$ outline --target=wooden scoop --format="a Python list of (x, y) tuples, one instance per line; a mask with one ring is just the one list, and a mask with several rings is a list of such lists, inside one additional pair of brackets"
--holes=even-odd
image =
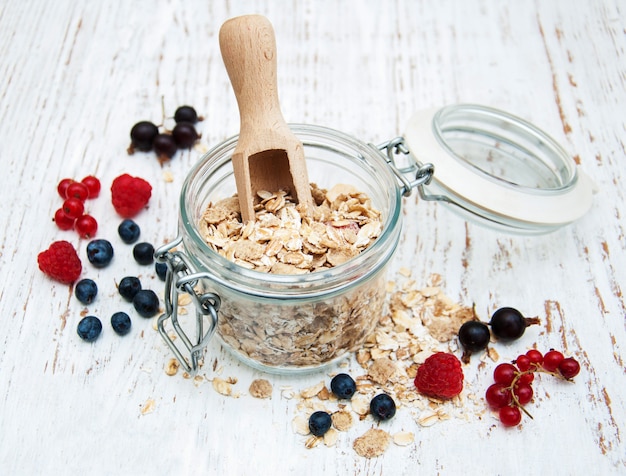
[(255, 219), (254, 206), (258, 199), (257, 191), (276, 192), (280, 190), (289, 191), (293, 198), (309, 210), (312, 200), (302, 142), (292, 133), (281, 113), (278, 97), (276, 74), (277, 69), (275, 36), (271, 23), (261, 15), (248, 15), (230, 19), (222, 25), (219, 35), (220, 49), (238, 104), (240, 116), (240, 135), (232, 157), (235, 178), (243, 222)]

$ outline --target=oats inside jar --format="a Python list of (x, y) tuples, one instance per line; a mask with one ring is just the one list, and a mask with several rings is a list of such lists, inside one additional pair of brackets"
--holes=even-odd
[(217, 253), (243, 267), (257, 271), (279, 274), (304, 274), (340, 265), (359, 254), (373, 243), (382, 230), (380, 212), (373, 207), (369, 197), (352, 186), (343, 184), (336, 185), (329, 190), (321, 189), (312, 183), (311, 187), (314, 205), (308, 213), (296, 204), (290, 195), (284, 191), (273, 192), (263, 191), (258, 192), (259, 201), (255, 207), (255, 220), (242, 224), (238, 197), (229, 197), (208, 205), (199, 223), (200, 232), (207, 244)]
[[(199, 221), (199, 229), (204, 240), (213, 251), (242, 267), (261, 272), (288, 275), (313, 273), (340, 265), (355, 257), (368, 248), (378, 237), (382, 231), (381, 213), (374, 208), (369, 197), (350, 185), (338, 184), (327, 190), (311, 184), (314, 207), (307, 211), (297, 205), (289, 194), (283, 191), (273, 192), (265, 191), (259, 192), (255, 220), (242, 224), (237, 196), (229, 197), (208, 205)], [(293, 305), (253, 302), (237, 299), (223, 299), (218, 325), (219, 335), (234, 351), (251, 360), (270, 367), (309, 367), (329, 362), (359, 347), (376, 326), (385, 301), (385, 274), (382, 270), (360, 285), (340, 294)]]

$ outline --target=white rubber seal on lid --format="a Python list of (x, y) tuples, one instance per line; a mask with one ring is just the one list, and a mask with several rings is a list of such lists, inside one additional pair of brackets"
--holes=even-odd
[(499, 110), (473, 104), (461, 104), (418, 112), (409, 121), (404, 138), (412, 155), (421, 163), (431, 163), (435, 166), (433, 180), (426, 190), (436, 198), (456, 204), (464, 214), (485, 219), (498, 227), (529, 233), (541, 233), (550, 231), (573, 222), (583, 216), (591, 206), (594, 187), (592, 182), (580, 169), (559, 144), (542, 131), (526, 121)]

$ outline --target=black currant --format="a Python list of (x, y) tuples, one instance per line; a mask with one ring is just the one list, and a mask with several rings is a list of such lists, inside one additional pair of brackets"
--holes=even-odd
[(467, 362), (471, 353), (477, 352), (486, 349), (490, 341), (490, 332), (487, 325), (479, 321), (466, 321), (460, 328), (458, 332), (458, 338), (465, 351), (462, 358), (463, 362)]
[(199, 120), (203, 120), (197, 114), (196, 110), (193, 107), (186, 105), (177, 108), (174, 115), (174, 119), (176, 123), (184, 122), (188, 122), (192, 124), (196, 124)]
[(195, 128), (193, 124), (189, 122), (178, 122), (172, 131), (172, 135), (175, 141), (177, 146), (182, 149), (186, 149), (191, 148), (198, 138), (200, 137)]
[(153, 147), (158, 156), (160, 160), (170, 159), (176, 153), (178, 148), (174, 139), (172, 135), (170, 134), (161, 133), (156, 136), (153, 141)]
[(128, 152), (132, 154), (134, 150), (145, 151), (150, 151), (153, 147), (153, 142), (155, 138), (159, 133), (158, 128), (156, 125), (149, 121), (140, 121), (133, 126), (130, 133), (131, 140), (131, 144), (128, 150)]
[(537, 317), (531, 318), (527, 318), (522, 315), (520, 311), (510, 307), (504, 307), (496, 310), (493, 314), (489, 323), (492, 331), (495, 336), (502, 340), (514, 340), (520, 338), (524, 333), (527, 326), (534, 324), (538, 324), (539, 321)]

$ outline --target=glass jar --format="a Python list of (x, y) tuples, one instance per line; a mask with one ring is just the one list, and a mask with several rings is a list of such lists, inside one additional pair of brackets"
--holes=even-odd
[[(368, 195), (374, 208), (382, 214), (382, 232), (371, 246), (347, 262), (329, 269), (301, 275), (272, 274), (247, 269), (223, 257), (211, 249), (203, 239), (198, 224), (208, 204), (234, 195), (236, 191), (231, 155), (237, 143), (237, 135), (208, 152), (190, 172), (183, 186), (180, 199), (179, 239), (173, 245), (183, 245), (185, 257), (185, 274), (195, 276), (204, 294), (196, 293), (200, 302), (205, 295), (205, 305), (219, 307), (217, 334), (227, 348), (249, 365), (270, 372), (303, 371), (329, 364), (360, 347), (377, 324), (385, 303), (385, 271), (399, 241), (401, 229), (401, 204), (402, 192), (393, 169), (378, 148), (361, 142), (335, 130), (309, 125), (291, 125), (293, 131), (303, 143), (310, 181), (322, 188), (329, 188), (337, 184), (349, 184)], [(157, 257), (168, 262), (176, 261), (176, 252), (170, 246), (157, 251)], [(171, 295), (167, 307), (170, 312), (175, 309), (176, 297)], [(165, 332), (162, 319), (159, 326), (163, 336), (173, 344)], [(175, 273), (180, 264), (175, 263), (169, 266)]]
[[(156, 259), (168, 265), (165, 288), (165, 312), (158, 320), (158, 330), (184, 368), (192, 374), (197, 371), (206, 345), (215, 331), (225, 346), (249, 366), (271, 372), (300, 372), (325, 367), (360, 347), (383, 315), (386, 295), (385, 271), (401, 237), (401, 200), (416, 188), (423, 199), (442, 201), (471, 218), (497, 228), (528, 234), (546, 233), (575, 220), (587, 211), (591, 203), (591, 182), (556, 142), (531, 124), (501, 111), (476, 105), (457, 105), (418, 113), (410, 120), (405, 135), (375, 147), (333, 129), (309, 125), (289, 125), (303, 144), (310, 181), (323, 188), (346, 183), (367, 194), (382, 217), (382, 232), (370, 247), (340, 266), (301, 275), (279, 275), (250, 270), (219, 255), (205, 243), (198, 225), (207, 205), (232, 196), (237, 192), (231, 158), (239, 137), (234, 136), (208, 152), (188, 174), (180, 196), (179, 238), (156, 251)], [(181, 293), (190, 294), (196, 306), (195, 323), (183, 322), (178, 314), (178, 298)], [(171, 336), (166, 326), (170, 321), (177, 338)]]

